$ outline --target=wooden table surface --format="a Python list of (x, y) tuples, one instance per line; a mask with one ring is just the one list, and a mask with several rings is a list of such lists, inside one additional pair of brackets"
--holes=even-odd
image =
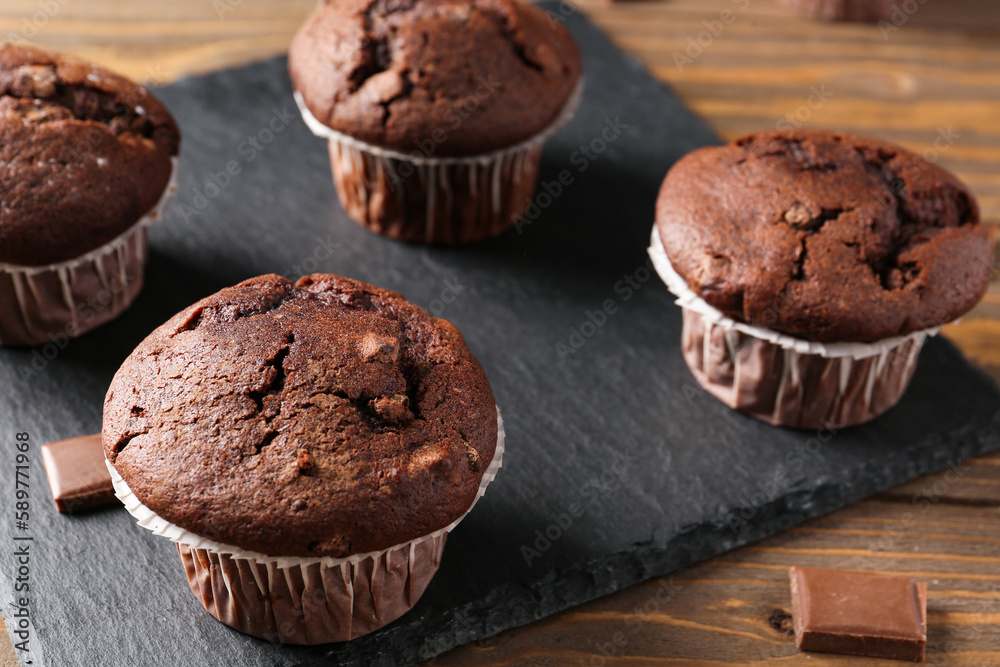
[[(432, 664), (450, 667), (481, 665), (587, 666), (727, 665), (766, 664), (864, 667), (899, 663), (796, 651), (790, 629), (787, 567), (794, 564), (900, 572), (928, 582), (929, 665), (1000, 666), (1000, 453), (969, 461), (957, 462), (950, 472), (924, 478), (712, 560), (439, 657)], [(1000, 228), (1000, 4), (992, 0), (902, 0), (892, 25), (822, 24), (794, 17), (770, 0), (666, 0), (607, 5), (591, 0), (566, 0), (566, 11), (584, 11), (620, 45), (638, 58), (725, 138), (786, 123), (851, 131), (895, 141), (956, 172), (977, 194), (986, 223)], [(4, 0), (0, 7), (0, 39), (29, 42), (83, 56), (153, 85), (283, 52), (316, 0)], [(995, 279), (985, 300), (959, 324), (946, 327), (946, 335), (985, 371), (1000, 381), (1000, 283)], [(11, 646), (0, 643), (0, 665), (13, 664)]]

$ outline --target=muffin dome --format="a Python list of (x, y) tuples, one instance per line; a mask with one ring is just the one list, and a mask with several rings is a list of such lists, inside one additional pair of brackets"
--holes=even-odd
[(163, 105), (144, 88), (112, 72), (77, 59), (32, 48), (8, 45), (0, 47), (0, 192), (5, 193), (0, 215), (0, 262), (30, 266), (45, 265), (69, 260), (106, 244), (134, 224), (156, 204), (169, 182), (172, 156), (177, 155), (180, 137), (175, 121)]
[(578, 83), (581, 70), (580, 54), (569, 32), (538, 7), (511, 0), (338, 0), (322, 4), (297, 33), (289, 52), (289, 69), (294, 85), (312, 114), (323, 124), (361, 141), (402, 152), (420, 149), (418, 141), (429, 142), (434, 157), (477, 155), (512, 146), (537, 134), (556, 119)]
[(494, 397), (483, 371), (452, 324), (435, 318), (394, 293), (338, 276), (317, 274), (292, 283), (276, 275), (254, 278), (198, 302), (169, 320), (139, 345), (116, 374), (105, 401), (103, 438), (106, 456), (142, 503), (166, 520), (207, 539), (272, 556), (343, 556), (385, 549), (444, 528), (470, 508), (495, 451), (498, 429)]
[(980, 224), (977, 204), (965, 186), (945, 170), (895, 145), (862, 137), (822, 131), (797, 130), (752, 134), (725, 146), (700, 149), (682, 158), (667, 174), (657, 201), (657, 227), (667, 254), (676, 272), (709, 304), (737, 320), (817, 342), (870, 342), (945, 324), (969, 310), (983, 295), (989, 283), (992, 253), (986, 230)]

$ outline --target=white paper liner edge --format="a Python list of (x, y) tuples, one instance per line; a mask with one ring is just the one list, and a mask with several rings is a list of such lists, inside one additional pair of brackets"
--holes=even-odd
[(532, 148), (552, 135), (574, 115), (582, 98), (583, 80), (581, 76), (559, 114), (552, 122), (538, 133), (519, 143), (484, 154), (464, 157), (436, 157), (420, 155), (415, 151), (409, 154), (381, 147), (362, 141), (333, 129), (319, 121), (307, 108), (299, 91), (294, 91), (294, 98), (304, 121), (311, 131), (317, 136), (358, 149), (382, 158), (388, 158), (420, 165), (469, 164), (487, 164), (508, 153), (522, 151)]
[(158, 201), (150, 210), (131, 226), (113, 239), (105, 244), (73, 259), (48, 265), (32, 266), (20, 265), (0, 262), (0, 271), (30, 275), (51, 271), (57, 272), (74, 269), (87, 263), (94, 261), (111, 252), (127, 238), (140, 229), (148, 227), (162, 218), (165, 211), (178, 189), (179, 159), (175, 156), (171, 156), (171, 172), (166, 186)]
[(657, 227), (654, 223), (648, 253), (657, 273), (677, 299), (676, 303), (683, 308), (699, 313), (709, 322), (726, 330), (734, 330), (801, 354), (813, 354), (829, 358), (848, 357), (862, 359), (882, 354), (895, 348), (908, 341), (937, 335), (940, 330), (940, 326), (913, 332), (904, 336), (891, 337), (871, 343), (843, 342), (824, 343), (809, 341), (734, 320), (704, 301), (673, 268), (659, 235)]
[(278, 568), (288, 568), (306, 566), (317, 563), (332, 567), (347, 563), (356, 563), (369, 558), (376, 558), (386, 552), (414, 545), (452, 531), (475, 506), (497, 474), (502, 465), (505, 434), (502, 418), (497, 407), (498, 435), (496, 449), (492, 460), (484, 474), (475, 498), (467, 511), (445, 527), (423, 536), (382, 550), (351, 555), (343, 558), (329, 557), (274, 557), (206, 539), (169, 522), (144, 505), (135, 495), (110, 462), (105, 458), (105, 463), (111, 476), (116, 496), (135, 519), (139, 525), (174, 542), (186, 545), (193, 549), (202, 549), (219, 554), (226, 554), (234, 558), (247, 559), (262, 563), (275, 563)]

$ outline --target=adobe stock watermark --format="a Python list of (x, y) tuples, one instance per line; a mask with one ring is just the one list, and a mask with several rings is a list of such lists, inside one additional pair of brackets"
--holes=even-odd
[(927, 0), (902, 0), (892, 6), (892, 11), (888, 19), (881, 19), (877, 25), (884, 41), (888, 41), (891, 35), (900, 29), (919, 11), (922, 6), (926, 4)]
[[(962, 135), (951, 126), (946, 127), (938, 127), (935, 132), (935, 136), (930, 147), (919, 153), (925, 162), (918, 161), (909, 168), (921, 172), (929, 171), (931, 164), (936, 164), (947, 151), (958, 142)], [(888, 183), (889, 193), (885, 195), (884, 203), (892, 204), (899, 198), (904, 196), (906, 192), (906, 181), (898, 177)]]
[[(417, 160), (433, 157), (439, 149), (464, 123), (485, 102), (502, 88), (503, 83), (495, 79), (493, 74), (477, 77), (478, 84), (472, 94), (453, 102), (450, 108), (443, 112), (442, 121), (446, 124), (435, 127), (424, 137), (415, 141), (416, 149), (408, 154)], [(390, 190), (393, 191), (408, 178), (419, 170), (414, 162), (399, 160), (387, 160), (387, 172)]]
[(914, 511), (903, 512), (898, 520), (884, 523), (882, 534), (869, 540), (867, 554), (854, 556), (851, 567), (855, 569), (878, 569), (877, 554), (889, 552), (897, 546), (899, 542), (918, 522), (919, 518), (926, 515), (934, 505), (940, 502), (943, 497), (969, 473), (971, 467), (959, 461), (948, 462), (948, 468), (939, 479), (927, 483), (920, 491), (911, 498), (910, 504)]
[(161, 63), (157, 63), (155, 66), (149, 65), (145, 68), (144, 76), (140, 80), (142, 88), (128, 91), (121, 99), (121, 104), (129, 107), (133, 107), (140, 103), (142, 98), (147, 91), (146, 88), (160, 86), (165, 84), (171, 79), (162, 69)]
[(674, 582), (672, 578), (658, 578), (655, 592), (640, 604), (634, 606), (633, 610), (625, 616), (623, 623), (626, 629), (614, 630), (602, 640), (588, 637), (588, 644), (595, 653), (587, 659), (581, 658), (579, 663), (581, 667), (605, 667), (609, 659), (622, 655), (625, 648), (630, 643), (632, 636), (639, 633), (652, 616), (659, 613), (679, 595), (682, 587)]
[(520, 546), (521, 556), (529, 567), (545, 553), (590, 511), (601, 504), (602, 498), (621, 488), (629, 469), (639, 461), (639, 457), (632, 454), (629, 449), (613, 452), (612, 462), (597, 476), (584, 483), (578, 490), (579, 500), (570, 503), (558, 512), (551, 513), (548, 517), (550, 521), (546, 526), (535, 530), (533, 542)]
[(549, 20), (550, 28), (555, 29), (556, 26), (563, 23), (571, 16), (580, 11), (580, 5), (570, 0), (561, 0), (559, 4), (554, 10), (544, 9)]
[(243, 5), (244, 0), (212, 0), (212, 5), (219, 20), (221, 21), (225, 20), (227, 14), (234, 11), (239, 7)]
[(135, 281), (138, 276), (126, 274), (122, 277), (111, 275), (107, 280), (107, 286), (80, 303), (74, 303), (76, 318), (68, 322), (61, 331), (47, 333), (49, 342), (35, 346), (27, 363), (20, 363), (16, 370), (19, 380), (25, 382), (41, 375), (49, 366), (69, 345), (76, 336), (80, 335), (80, 331), (86, 330), (95, 319), (112, 307), (116, 299), (127, 291), (129, 285)]
[(810, 87), (808, 96), (805, 103), (786, 115), (775, 123), (775, 129), (780, 130), (788, 130), (800, 128), (812, 118), (813, 114), (823, 106), (834, 96), (834, 92), (827, 89), (826, 84), (822, 82), (819, 86), (814, 85)]
[(442, 317), (449, 305), (456, 302), (458, 298), (464, 294), (466, 290), (457, 277), (453, 277), (444, 280), (444, 285), (440, 292), (438, 297), (432, 300), (429, 305), (429, 311), (436, 317)]
[(947, 127), (938, 127), (936, 131), (936, 135), (931, 147), (924, 150), (921, 154), (924, 159), (931, 163), (935, 163), (940, 159), (941, 155), (955, 145), (961, 137), (961, 133), (949, 126)]
[(731, 532), (736, 533), (748, 524), (766, 504), (780, 492), (789, 488), (795, 480), (789, 475), (789, 468), (796, 474), (801, 473), (807, 463), (817, 456), (825, 444), (829, 443), (838, 432), (838, 428), (829, 422), (821, 421), (822, 425), (813, 437), (797, 445), (786, 453), (781, 463), (775, 468), (770, 477), (756, 482), (757, 491), (752, 492), (749, 496), (744, 495), (737, 499), (740, 508), (728, 513), (724, 519)]
[(614, 284), (613, 288), (616, 298), (606, 298), (597, 309), (586, 311), (583, 319), (579, 324), (569, 327), (567, 339), (555, 343), (555, 352), (561, 364), (583, 347), (607, 322), (609, 317), (617, 313), (621, 305), (628, 301), (650, 280), (654, 273), (651, 258), (645, 264), (626, 274)]
[(50, 23), (71, 0), (37, 0), (36, 5), (39, 9), (22, 19), (20, 29), (16, 32), (8, 32), (4, 41), (19, 45), (24, 44), (33, 39)]
[(720, 11), (717, 18), (703, 21), (704, 30), (693, 36), (688, 36), (686, 40), (687, 45), (683, 52), (679, 51), (673, 51), (673, 62), (679, 71), (683, 71), (685, 67), (694, 63), (724, 32), (727, 27), (736, 21), (737, 17), (748, 9), (751, 4), (751, 0), (730, 0), (736, 9), (727, 8)]
[(335, 255), (336, 251), (343, 247), (341, 243), (334, 241), (331, 233), (324, 238), (316, 235), (313, 251), (305, 256), (297, 263), (292, 265), (280, 274), (293, 281), (300, 277), (314, 273), (322, 263)]
[(605, 117), (600, 132), (586, 144), (581, 145), (570, 156), (569, 162), (575, 169), (562, 169), (554, 180), (541, 182), (536, 189), (535, 195), (527, 200), (523, 215), (512, 215), (512, 221), (518, 234), (523, 233), (524, 229), (535, 221), (575, 182), (578, 175), (583, 173), (631, 126), (621, 121), (620, 116)]
[(191, 188), (191, 198), (186, 202), (179, 203), (174, 207), (188, 224), (211, 205), (211, 201), (217, 198), (232, 183), (234, 178), (240, 175), (246, 165), (255, 161), (290, 124), (298, 115), (297, 111), (289, 113), (287, 105), (281, 109), (272, 108), (270, 117), (255, 133), (247, 135), (236, 147), (237, 159), (230, 159), (217, 171), (210, 171), (202, 184)]

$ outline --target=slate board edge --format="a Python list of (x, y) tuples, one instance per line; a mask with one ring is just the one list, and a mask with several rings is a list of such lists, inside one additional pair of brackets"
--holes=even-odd
[[(945, 468), (957, 458), (935, 446), (942, 440), (933, 433), (923, 445), (933, 451), (923, 460), (900, 460), (880, 477), (858, 473), (854, 478), (862, 481), (846, 496), (835, 484), (827, 483), (808, 490), (790, 493), (753, 509), (755, 518), (764, 515), (779, 517), (771, 521), (746, 522), (739, 532), (732, 531), (729, 520), (733, 513), (717, 517), (678, 535), (664, 545), (643, 544), (632, 550), (613, 553), (603, 558), (586, 561), (569, 570), (552, 570), (528, 587), (507, 585), (494, 589), (482, 600), (454, 610), (447, 619), (431, 619), (399, 629), (409, 636), (426, 626), (429, 635), (435, 622), (442, 622), (446, 629), (436, 626), (432, 632), (447, 639), (432, 646), (426, 644), (415, 654), (395, 643), (395, 628), (387, 628), (378, 634), (379, 643), (364, 646), (356, 656), (364, 659), (367, 665), (413, 664), (431, 659), (459, 646), (520, 627), (657, 577), (662, 577), (688, 566), (778, 534), (807, 520), (824, 515), (887, 489)], [(959, 444), (957, 461), (1000, 449), (1000, 410), (990, 418), (941, 437)], [(508, 621), (461, 634), (457, 629), (473, 627), (469, 622), (483, 617), (482, 610), (493, 609), (493, 617), (504, 616)], [(724, 551), (691, 545), (704, 545), (707, 537), (728, 535), (733, 537)], [(335, 648), (328, 656), (300, 663), (295, 667), (329, 667), (337, 657)], [(567, 597), (561, 589), (591, 590), (588, 595)], [(803, 498), (808, 499), (811, 510), (803, 511)], [(363, 664), (352, 661), (343, 664)]]

